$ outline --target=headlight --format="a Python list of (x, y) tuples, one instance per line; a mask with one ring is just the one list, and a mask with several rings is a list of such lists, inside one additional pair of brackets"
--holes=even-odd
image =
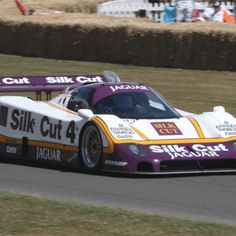
[(139, 155), (139, 150), (137, 146), (137, 145), (132, 144), (128, 146), (129, 151), (130, 151), (134, 154)]
[(235, 151), (236, 149), (236, 142), (233, 142), (232, 146)]
[(132, 153), (139, 156), (145, 157), (147, 156), (147, 152), (141, 145), (135, 144), (128, 144), (128, 150)]

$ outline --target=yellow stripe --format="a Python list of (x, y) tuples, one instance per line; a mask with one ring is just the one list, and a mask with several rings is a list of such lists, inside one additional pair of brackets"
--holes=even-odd
[(187, 117), (193, 125), (195, 128), (198, 134), (199, 138), (204, 139), (202, 138), (206, 138), (205, 137), (201, 128), (197, 121), (198, 120), (196, 120), (192, 117), (188, 116), (190, 117)]
[(12, 144), (20, 144), (18, 145), (22, 144), (22, 140), (15, 139), (10, 137), (0, 135), (0, 142), (2, 142)]
[[(108, 128), (106, 124), (101, 118), (97, 117), (93, 117), (92, 120), (95, 122), (99, 124), (99, 125), (102, 129), (108, 140), (110, 145), (114, 143), (118, 143), (119, 144), (124, 143), (137, 142), (133, 140), (119, 140), (113, 137), (113, 136)], [(136, 132), (144, 139), (147, 140), (148, 138), (142, 133), (138, 130), (136, 128), (132, 127), (135, 131)], [(144, 141), (136, 141), (138, 142), (142, 142)]]
[(103, 150), (104, 153), (106, 153), (110, 154), (114, 152), (114, 143), (113, 139), (114, 140), (107, 127), (105, 123), (98, 117), (92, 117), (92, 121), (94, 122), (101, 128), (105, 135), (108, 141), (108, 147), (104, 147)]
[(53, 107), (68, 113), (71, 114), (76, 115), (77, 113), (70, 110), (66, 108), (60, 106), (49, 101), (50, 102), (46, 102), (47, 104)]
[[(232, 141), (236, 141), (236, 137), (224, 138), (220, 138), (198, 139), (189, 139), (161, 140), (150, 140), (146, 141), (126, 140), (116, 140), (110, 136), (111, 135), (107, 132), (108, 130), (101, 121), (98, 117), (94, 117), (93, 120), (96, 123), (100, 125), (106, 135), (107, 139), (108, 139), (109, 145), (107, 148), (104, 148), (104, 153), (108, 153), (110, 154), (114, 152), (114, 143), (121, 144), (130, 143), (134, 143), (142, 145), (169, 144), (176, 144), (195, 143), (217, 143), (221, 142), (222, 143)], [(77, 152), (79, 148), (76, 146), (67, 145), (47, 142), (34, 140), (29, 140), (28, 143), (33, 146), (39, 146), (58, 149)], [(6, 136), (0, 135), (0, 142), (7, 143), (22, 145), (22, 140), (20, 139), (15, 139)]]
[(54, 143), (50, 143), (41, 141), (29, 140), (28, 143), (29, 145), (34, 146), (41, 146), (50, 148), (59, 149), (67, 151), (76, 151), (74, 152), (78, 151), (78, 147), (76, 146), (67, 145)]
[[(51, 148), (59, 149), (69, 151), (78, 151), (78, 147), (76, 146), (60, 144), (56, 143), (52, 143), (43, 141), (32, 140), (28, 140), (28, 144), (32, 146), (41, 146)], [(15, 144), (22, 144), (22, 140), (20, 139), (16, 139), (9, 137), (1, 135), (0, 136), (0, 142)]]
[[(230, 137), (232, 138), (206, 138), (198, 139), (200, 138), (194, 139), (181, 139), (163, 140), (158, 140), (140, 141), (131, 141), (138, 144), (148, 145), (159, 144), (177, 144), (194, 143), (216, 143), (223, 142), (236, 141), (236, 140), (235, 136), (234, 138)], [(126, 142), (129, 143), (130, 143), (130, 141)]]
[[(114, 144), (115, 142), (119, 144), (132, 143), (134, 143), (142, 145), (164, 144), (174, 144), (193, 143), (217, 143), (221, 142), (221, 143), (233, 141), (236, 141), (236, 137), (224, 138), (210, 138), (198, 139), (200, 138), (194, 139), (186, 139), (158, 140), (136, 141), (138, 140), (117, 140), (113, 139), (114, 143), (113, 143), (109, 136), (109, 145), (113, 146), (108, 148), (111, 148), (105, 150), (113, 150), (108, 152), (109, 153), (113, 153), (114, 148)], [(67, 145), (54, 143), (45, 142), (41, 141), (29, 140), (29, 143), (32, 143), (32, 145), (42, 145), (46, 147), (53, 147), (55, 148), (67, 150), (74, 151), (78, 150), (78, 147), (76, 146)], [(16, 139), (15, 143), (20, 144), (22, 143), (21, 140)], [(7, 142), (8, 139), (4, 139), (4, 142)]]
[(163, 144), (175, 144), (194, 143), (216, 143), (221, 142), (236, 141), (236, 137), (224, 138), (204, 138), (204, 134), (200, 135), (201, 137), (202, 138), (188, 139), (176, 139), (156, 140), (146, 140), (142, 141), (134, 140), (118, 140), (113, 137), (105, 123), (99, 118), (97, 117), (93, 117), (92, 120), (100, 126), (107, 138), (109, 143), (109, 145), (113, 145), (115, 143), (117, 144), (134, 143), (142, 145), (146, 145)]
[(148, 140), (148, 138), (140, 131), (136, 128), (130, 125), (133, 130), (141, 137), (145, 140)]

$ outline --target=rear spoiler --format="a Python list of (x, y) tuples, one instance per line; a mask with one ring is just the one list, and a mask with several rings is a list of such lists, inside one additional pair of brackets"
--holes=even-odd
[(55, 91), (62, 91), (69, 86), (79, 84), (83, 85), (84, 84), (92, 83), (115, 82), (120, 82), (120, 78), (113, 72), (109, 71), (105, 71), (100, 75), (84, 75), (62, 76), (28, 76), (0, 77), (0, 92), (36, 92), (37, 100), (41, 100), (42, 94), (44, 91), (46, 94), (46, 98), (47, 100), (51, 99), (51, 93)]

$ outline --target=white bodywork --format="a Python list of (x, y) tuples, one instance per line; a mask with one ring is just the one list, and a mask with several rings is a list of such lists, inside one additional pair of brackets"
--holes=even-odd
[[(79, 140), (79, 136), (81, 129), (86, 122), (95, 116), (100, 118), (106, 124), (109, 131), (115, 140), (121, 141), (130, 140), (138, 141), (147, 140), (164, 140), (183, 139), (214, 138), (226, 138), (236, 136), (236, 119), (231, 115), (225, 112), (221, 109), (214, 112), (208, 112), (198, 115), (191, 115), (191, 118), (187, 117), (183, 117), (178, 119), (158, 120), (141, 120), (121, 119), (112, 115), (93, 115), (93, 112), (88, 113), (84, 112), (78, 114), (67, 109), (60, 104), (61, 99), (53, 100), (50, 102), (42, 102), (34, 101), (28, 98), (15, 96), (2, 96), (0, 100), (1, 107), (7, 107), (8, 111), (6, 126), (0, 125), (0, 131), (2, 135), (13, 138), (20, 139), (25, 136), (32, 140), (45, 141), (67, 145), (78, 146)], [(104, 135), (102, 135), (104, 140), (104, 147), (108, 143)], [(199, 136), (200, 129), (202, 132), (202, 137)], [(166, 124), (169, 127), (161, 127)], [(73, 120), (75, 127), (71, 123)], [(153, 126), (157, 125), (157, 129)], [(176, 128), (178, 131), (172, 130)], [(75, 135), (74, 139), (71, 135)], [(191, 121), (194, 120), (195, 124)]]

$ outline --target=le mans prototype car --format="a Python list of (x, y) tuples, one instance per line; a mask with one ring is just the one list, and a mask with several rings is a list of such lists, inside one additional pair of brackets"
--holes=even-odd
[[(142, 84), (121, 82), (118, 76), (114, 73), (106, 71), (102, 75), (86, 76), (58, 76), (0, 77), (0, 92), (19, 92), (34, 91), (37, 95), (37, 100), (20, 96), (0, 96), (0, 156), (34, 160), (81, 168), (88, 172), (105, 171), (131, 173), (161, 174), (174, 173), (184, 173), (227, 172), (236, 170), (236, 119), (231, 115), (225, 112), (224, 108), (220, 106), (214, 107), (212, 112), (206, 112), (198, 115), (175, 109), (155, 90)], [(60, 94), (51, 100), (51, 92), (65, 90)], [(39, 101), (44, 91), (47, 97), (47, 101)]]

